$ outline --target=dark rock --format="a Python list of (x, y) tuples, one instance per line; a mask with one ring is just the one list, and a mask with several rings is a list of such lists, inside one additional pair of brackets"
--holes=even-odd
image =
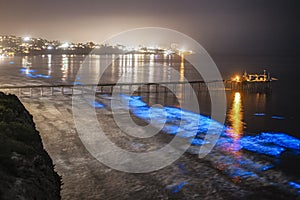
[(54, 166), (50, 157), (44, 149), (41, 138), (38, 131), (35, 129), (35, 125), (31, 116), (15, 95), (6, 95), (0, 92), (0, 178), (0, 199), (60, 199), (61, 178), (54, 170)]

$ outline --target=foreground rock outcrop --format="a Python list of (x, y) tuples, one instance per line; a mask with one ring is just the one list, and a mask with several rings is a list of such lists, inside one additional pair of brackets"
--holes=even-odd
[(0, 199), (60, 199), (61, 178), (54, 170), (53, 162), (48, 154), (44, 149), (39, 132), (35, 129), (35, 125), (30, 114), (24, 107), (15, 95), (6, 95), (0, 92), (0, 178)]

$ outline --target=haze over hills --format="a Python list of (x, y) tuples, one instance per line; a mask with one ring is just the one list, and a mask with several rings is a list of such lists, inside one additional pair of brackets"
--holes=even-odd
[(93, 0), (85, 1), (75, 0), (71, 2), (55, 0), (51, 1), (43, 1), (33, 0), (29, 1), (15, 0), (1, 0), (0, 5), (0, 21), (1, 27), (0, 34), (9, 35), (15, 35), (47, 38), (51, 40), (72, 41), (78, 42), (83, 41), (93, 41), (100, 43), (110, 37), (123, 31), (141, 27), (161, 27), (173, 29), (188, 35), (198, 41), (209, 53), (219, 55), (293, 55), (299, 52), (299, 1), (295, 0), (268, 0), (264, 1), (256, 0), (251, 1), (229, 0), (225, 3), (217, 0), (206, 1), (202, 0), (189, 0), (184, 2), (176, 0), (155, 1), (144, 1), (130, 0), (125, 2), (120, 0), (106, 1), (97, 1)]

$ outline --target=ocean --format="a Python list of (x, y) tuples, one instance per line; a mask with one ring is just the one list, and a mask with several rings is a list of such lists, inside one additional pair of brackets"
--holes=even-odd
[[(232, 76), (238, 74), (242, 75), (244, 71), (251, 73), (263, 73), (263, 70), (270, 72), (272, 77), (280, 79), (272, 84), (272, 90), (268, 93), (254, 93), (242, 92), (241, 96), (243, 107), (243, 112), (245, 127), (245, 131), (256, 133), (263, 131), (284, 132), (300, 138), (299, 118), (298, 114), (299, 108), (298, 101), (299, 93), (297, 81), (299, 75), (297, 71), (298, 63), (294, 57), (282, 56), (257, 56), (253, 57), (249, 56), (223, 56), (213, 58), (219, 69), (221, 74), (225, 80), (230, 80)], [(76, 74), (80, 66), (85, 60), (86, 56), (60, 55), (45, 55), (41, 56), (35, 56), (13, 57), (0, 58), (0, 85), (24, 85), (47, 84), (78, 84), (82, 81), (76, 79)], [(171, 81), (175, 76), (170, 68), (180, 71), (180, 59), (169, 60), (165, 57), (159, 58), (155, 56), (132, 55), (119, 58), (114, 67), (110, 67), (102, 78), (100, 82), (116, 82), (120, 77), (125, 76), (134, 82)], [(109, 65), (118, 56), (107, 56), (92, 56), (89, 58), (96, 67)], [(200, 77), (195, 75), (194, 70), (191, 70), (191, 66), (185, 63), (184, 77), (189, 80), (195, 80)], [(233, 100), (232, 92), (227, 92), (228, 109), (231, 105)], [(208, 102), (207, 105), (203, 110), (209, 110)], [(92, 83), (98, 80), (91, 80)]]
[[(221, 163), (225, 166), (223, 170), (231, 179), (255, 176), (270, 168), (281, 171), (286, 175), (278, 179), (282, 184), (287, 182), (288, 186), (296, 190), (300, 189), (300, 175), (299, 171), (300, 163), (300, 144), (299, 107), (298, 103), (299, 91), (296, 83), (298, 78), (297, 69), (299, 62), (292, 56), (214, 56), (213, 58), (224, 80), (229, 80), (232, 76), (241, 75), (245, 70), (249, 73), (261, 73), (266, 70), (279, 81), (272, 82), (272, 90), (263, 93), (231, 90), (226, 91), (227, 107), (225, 125), (226, 129), (216, 146), (219, 150), (230, 155)], [(177, 57), (165, 55), (153, 55), (129, 54), (127, 55), (93, 55), (89, 56), (73, 55), (53, 55), (4, 57), (0, 58), (0, 86), (7, 86), (77, 84), (102, 82), (103, 83), (114, 83), (118, 81), (146, 82), (152, 82), (181, 80), (194, 80), (201, 79), (201, 75), (197, 74), (189, 63)], [(136, 99), (131, 100), (136, 103), (131, 108), (134, 115), (146, 121), (150, 121), (143, 112), (136, 112), (136, 110), (147, 110), (149, 105), (160, 104), (172, 115), (178, 112), (178, 107), (184, 100), (173, 95), (163, 96), (151, 96), (145, 99), (146, 93), (142, 93), (140, 101), (147, 102), (148, 106)], [(210, 97), (208, 93), (204, 92), (196, 92), (200, 107), (200, 113), (194, 113), (192, 108), (185, 116), (199, 116), (203, 120), (210, 120), (211, 108)], [(91, 74), (91, 77), (79, 77), (77, 74), (82, 64), (87, 62), (83, 69)], [(197, 146), (197, 142), (201, 144), (201, 133), (190, 143)], [(214, 159), (207, 159), (215, 166), (219, 167), (219, 162)], [(237, 170), (229, 170), (232, 163), (237, 163)], [(108, 65), (99, 81), (99, 72)], [(265, 162), (269, 165), (257, 165)], [(235, 158), (238, 151), (239, 157)], [(136, 105), (143, 105), (142, 108)], [(256, 172), (259, 168), (260, 172)]]

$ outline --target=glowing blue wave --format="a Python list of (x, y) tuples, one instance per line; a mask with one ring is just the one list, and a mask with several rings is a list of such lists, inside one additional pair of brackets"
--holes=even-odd
[(264, 113), (255, 113), (254, 116), (266, 116), (266, 114)]
[(273, 119), (284, 120), (286, 118), (282, 116), (272, 116), (271, 118)]
[(300, 193), (300, 184), (292, 181), (290, 183), (289, 181), (289, 186), (297, 190), (299, 195)]
[[(251, 154), (244, 154), (244, 151), (267, 155), (273, 157), (279, 157), (285, 151), (300, 151), (300, 140), (284, 133), (261, 132), (260, 134), (235, 137), (236, 135), (231, 128), (206, 116), (189, 111), (174, 107), (150, 107), (142, 100), (140, 96), (130, 96), (121, 94), (120, 96), (122, 101), (125, 101), (125, 109), (128, 109), (137, 117), (155, 125), (157, 123), (163, 123), (164, 125), (162, 129), (164, 133), (188, 139), (192, 146), (187, 151), (195, 154), (199, 153), (199, 146), (209, 143), (204, 139), (209, 129), (219, 131), (222, 127), (223, 131), (214, 148), (218, 151), (213, 151), (211, 156), (207, 156), (206, 159), (211, 162), (212, 166), (220, 170), (230, 178), (237, 181), (242, 180), (250, 180), (254, 178), (256, 180), (264, 180), (260, 178), (264, 172), (274, 167), (273, 161), (267, 160), (254, 161)], [(184, 181), (178, 184), (174, 184), (166, 187), (175, 193), (179, 192), (188, 182)], [(282, 182), (279, 184), (295, 188), (300, 192), (300, 184), (293, 182)], [(184, 169), (184, 165), (180, 165), (180, 173), (187, 173)], [(91, 105), (97, 107), (98, 103), (92, 102)], [(101, 108), (105, 106), (101, 103)]]
[(82, 85), (82, 82), (78, 82), (77, 81), (73, 82), (73, 85)]
[[(282, 116), (272, 115), (274, 116), (271, 116), (272, 119), (283, 120), (286, 118)], [(264, 113), (254, 113), (253, 115), (258, 117), (262, 117), (267, 115)]]
[(172, 107), (166, 107), (158, 108), (160, 107), (151, 108), (144, 102), (143, 102), (139, 96), (135, 96), (131, 97), (126, 95), (121, 95), (122, 98), (128, 100), (129, 108), (134, 115), (148, 122), (153, 121), (156, 123), (166, 123), (163, 129), (163, 131), (169, 134), (178, 134), (178, 136), (183, 138), (194, 137), (204, 133), (206, 134), (209, 127), (212, 131), (214, 130), (218, 130), (222, 129), (227, 130), (227, 127), (220, 123), (214, 120), (209, 117), (202, 115), (186, 110), (178, 108)]
[(181, 183), (173, 185), (167, 187), (167, 189), (169, 189), (174, 193), (178, 193), (183, 187), (183, 186), (187, 184), (187, 182), (186, 181), (182, 181)]
[(32, 74), (38, 70), (32, 70), (25, 68), (21, 68), (20, 70), (23, 75), (25, 75), (30, 78), (41, 78), (48, 79), (52, 77), (50, 75), (36, 74)]
[(21, 68), (20, 71), (25, 74), (26, 72), (31, 73), (37, 72), (35, 71), (37, 70), (32, 70), (24, 68)]
[(217, 147), (230, 150), (234, 152), (242, 149), (271, 156), (278, 156), (283, 152), (287, 150), (300, 150), (300, 140), (284, 133), (269, 133), (265, 132), (254, 136), (243, 136), (236, 141), (233, 141), (232, 137), (231, 129), (216, 121), (206, 116), (178, 108), (172, 107), (162, 107), (150, 108), (146, 103), (142, 101), (140, 96), (133, 96), (121, 95), (121, 98), (126, 99), (129, 104), (129, 108), (134, 115), (148, 122), (154, 121), (156, 123), (166, 123), (162, 130), (168, 134), (176, 134), (180, 137), (185, 138), (193, 138), (189, 140), (192, 145), (200, 146), (206, 143), (203, 139), (208, 130), (208, 126), (213, 131), (222, 128), (224, 130), (217, 144)]
[(89, 103), (92, 107), (97, 108), (104, 108), (105, 106), (105, 105), (97, 101), (89, 101)]

